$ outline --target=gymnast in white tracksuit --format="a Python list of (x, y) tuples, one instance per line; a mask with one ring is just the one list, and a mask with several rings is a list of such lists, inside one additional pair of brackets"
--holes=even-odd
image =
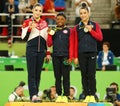
[(30, 98), (31, 101), (37, 100), (38, 99), (37, 95), (39, 90), (40, 79), (42, 67), (43, 66), (44, 58), (46, 55), (46, 49), (47, 51), (46, 42), (48, 34), (47, 32), (48, 28), (47, 22), (42, 19), (41, 18), (40, 16), (42, 15), (42, 11), (43, 9), (42, 5), (38, 4), (36, 4), (33, 8), (33, 16), (30, 18), (24, 21), (22, 28), (22, 39), (27, 41), (26, 52), (27, 65), (28, 73), (28, 83)]

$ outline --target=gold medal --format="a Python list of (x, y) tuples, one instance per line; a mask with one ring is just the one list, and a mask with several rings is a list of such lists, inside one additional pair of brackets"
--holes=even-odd
[(54, 29), (53, 31), (52, 29), (49, 33), (50, 35), (54, 35), (55, 33)]

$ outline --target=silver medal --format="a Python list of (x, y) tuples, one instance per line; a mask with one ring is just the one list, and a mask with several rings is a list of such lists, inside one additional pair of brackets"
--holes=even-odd
[(88, 32), (88, 30), (85, 26), (84, 31), (84, 32)]

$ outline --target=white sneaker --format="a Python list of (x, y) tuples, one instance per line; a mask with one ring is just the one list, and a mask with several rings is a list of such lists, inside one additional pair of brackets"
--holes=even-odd
[(32, 102), (42, 102), (42, 101), (37, 95), (33, 95), (32, 100)]

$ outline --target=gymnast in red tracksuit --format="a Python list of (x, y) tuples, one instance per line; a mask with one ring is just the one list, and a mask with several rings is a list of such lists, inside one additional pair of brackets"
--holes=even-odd
[[(48, 37), (49, 42), (49, 46), (53, 45), (53, 50), (52, 57), (54, 72), (55, 80), (56, 90), (58, 95), (58, 99), (57, 97), (56, 102), (66, 102), (68, 101), (67, 96), (69, 96), (70, 80), (70, 66), (65, 64), (64, 65), (64, 61), (70, 60), (69, 61), (69, 63), (72, 59), (73, 55), (72, 51), (73, 53), (73, 39), (72, 30), (69, 28), (65, 26), (66, 18), (66, 17), (63, 13), (59, 13), (58, 15), (57, 13), (56, 20), (56, 24), (57, 24), (56, 28), (49, 32), (52, 34), (49, 36)], [(62, 94), (62, 83), (63, 85), (63, 89), (64, 89)], [(63, 76), (63, 81), (62, 79)], [(52, 32), (53, 30), (53, 34)]]
[(83, 92), (86, 97), (84, 101), (85, 102), (96, 102), (95, 97), (94, 98), (96, 91), (96, 76), (95, 78), (96, 70), (96, 63), (97, 47), (97, 41), (102, 41), (103, 38), (101, 30), (98, 24), (99, 23), (94, 22), (89, 19), (90, 15), (90, 13), (87, 7), (81, 7), (80, 10), (80, 16), (81, 20), (78, 25), (77, 24), (74, 28), (74, 35), (75, 39), (74, 52), (75, 64), (77, 64), (79, 60), (79, 63), (81, 71)]
[(46, 55), (46, 49), (47, 51), (46, 42), (48, 34), (47, 32), (48, 28), (47, 22), (41, 19), (42, 12), (43, 8), (41, 4), (36, 4), (33, 8), (33, 16), (30, 18), (24, 21), (22, 28), (22, 39), (27, 41), (26, 50), (27, 67), (28, 71), (28, 83), (30, 98), (31, 101), (37, 101), (39, 98), (37, 96), (39, 89), (39, 87), (41, 72), (44, 60), (44, 58)]

